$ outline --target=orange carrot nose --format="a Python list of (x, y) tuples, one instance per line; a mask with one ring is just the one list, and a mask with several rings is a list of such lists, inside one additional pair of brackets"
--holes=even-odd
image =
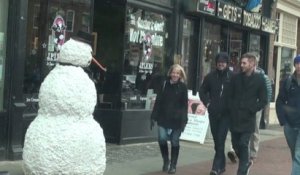
[(102, 70), (106, 72), (107, 70), (108, 69), (104, 67), (93, 57), (92, 56), (92, 61)]

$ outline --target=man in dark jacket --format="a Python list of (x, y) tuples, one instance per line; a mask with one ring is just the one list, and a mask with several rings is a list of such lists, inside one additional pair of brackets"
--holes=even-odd
[(231, 113), (230, 128), (232, 136), (232, 142), (233, 148), (239, 159), (239, 165), (237, 175), (247, 175), (251, 166), (254, 163), (250, 160), (249, 151), (249, 141), (251, 136), (255, 130), (256, 118), (256, 112), (264, 108), (267, 103), (267, 94), (263, 77), (257, 73), (255, 73), (256, 57), (252, 53), (247, 53), (242, 56), (240, 62), (241, 69), (240, 73), (233, 77), (232, 82), (230, 103)]
[(295, 70), (293, 74), (284, 80), (282, 82), (276, 102), (276, 111), (279, 122), (281, 126), (284, 126), (284, 133), (289, 147), (291, 152), (292, 161), (292, 168), (291, 175), (300, 175), (300, 54), (294, 58), (294, 64)]
[(221, 52), (216, 57), (216, 69), (208, 74), (204, 79), (199, 92), (200, 98), (208, 109), (209, 114), (209, 118), (211, 131), (214, 141), (215, 154), (211, 172), (210, 171), (210, 175), (219, 175), (225, 171), (225, 165), (226, 161), (224, 152), (225, 142), (229, 126), (229, 115), (228, 117), (229, 110), (228, 106), (229, 91), (229, 87), (232, 75), (232, 71), (228, 70), (228, 64), (229, 58), (227, 53)]

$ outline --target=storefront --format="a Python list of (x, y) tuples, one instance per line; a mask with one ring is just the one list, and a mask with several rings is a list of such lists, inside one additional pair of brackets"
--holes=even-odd
[[(196, 93), (204, 76), (215, 67), (214, 56), (221, 51), (227, 51), (230, 55), (230, 69), (238, 71), (238, 59), (245, 51), (255, 51), (261, 55), (261, 66), (266, 69), (268, 54), (268, 38), (271, 32), (262, 29), (270, 27), (269, 22), (263, 23), (264, 13), (257, 16), (247, 17), (245, 10), (236, 5), (214, 0), (205, 1), (177, 0), (129, 0), (125, 1), (113, 0), (67, 0), (63, 1), (57, 0), (11, 0), (8, 5), (15, 8), (7, 8), (8, 1), (1, 2), (2, 13), (1, 22), (8, 19), (8, 30), (12, 32), (6, 36), (5, 23), (0, 23), (0, 49), (1, 63), (6, 62), (0, 72), (6, 81), (0, 83), (0, 109), (4, 109), (0, 114), (1, 126), (0, 157), (4, 159), (20, 159), (26, 130), (31, 122), (36, 117), (38, 109), (38, 92), (42, 81), (56, 64), (60, 49), (64, 42), (81, 30), (92, 33), (94, 37), (93, 48), (94, 57), (102, 64), (103, 68), (92, 65), (86, 71), (94, 82), (97, 90), (98, 100), (94, 113), (94, 117), (99, 123), (103, 129), (106, 141), (119, 144), (153, 141), (157, 138), (157, 129), (150, 130), (150, 116), (155, 98), (155, 94), (159, 91), (159, 85), (163, 80), (170, 65), (177, 62), (184, 67), (188, 76), (187, 84), (189, 89)], [(10, 46), (6, 53), (6, 57), (4, 51)], [(1, 38), (6, 41), (2, 42)]]
[(289, 74), (293, 73), (294, 69), (293, 60), (296, 55), (299, 54), (299, 22), (300, 14), (299, 10), (300, 6), (299, 2), (294, 2), (283, 0), (277, 2), (276, 17), (279, 22), (279, 32), (275, 40), (273, 53), (272, 57), (273, 61), (272, 71), (274, 76), (274, 97), (273, 102), (270, 106), (270, 116), (273, 116), (270, 119), (270, 123), (275, 124), (279, 124), (276, 116), (275, 107), (275, 100), (278, 94), (281, 80), (285, 78)]
[[(180, 41), (181, 43), (181, 64), (185, 66), (186, 71), (195, 73), (188, 73), (188, 81), (189, 88), (195, 92), (199, 87), (205, 75), (215, 68), (215, 62), (214, 57), (220, 51), (229, 53), (230, 59), (229, 68), (235, 72), (239, 70), (239, 65), (238, 61), (242, 54), (248, 52), (254, 52), (260, 57), (259, 66), (268, 73), (269, 66), (269, 46), (270, 37), (274, 37), (274, 35), (277, 31), (277, 21), (270, 18), (271, 10), (269, 7), (273, 5), (273, 1), (264, 1), (256, 6), (260, 7), (258, 11), (253, 12), (257, 8), (249, 9), (247, 11), (247, 6), (236, 3), (238, 1), (222, 1), (210, 0), (200, 1), (183, 1), (184, 12), (182, 18), (182, 36)], [(262, 119), (262, 126), (265, 126), (268, 115), (265, 115), (266, 120)]]
[(168, 67), (172, 63), (174, 48), (175, 28), (173, 23), (174, 19), (173, 11), (174, 2), (169, 0), (151, 1), (140, 1), (130, 0), (125, 3), (110, 1), (106, 3), (95, 1), (94, 31), (98, 33), (98, 44), (96, 56), (107, 68), (107, 72), (100, 72), (96, 69), (94, 69), (97, 91), (98, 89), (98, 104), (95, 111), (95, 119), (100, 123), (103, 128), (106, 139), (106, 141), (121, 144), (139, 142), (152, 141), (156, 139), (157, 135), (156, 129), (150, 130), (150, 116), (158, 87)]

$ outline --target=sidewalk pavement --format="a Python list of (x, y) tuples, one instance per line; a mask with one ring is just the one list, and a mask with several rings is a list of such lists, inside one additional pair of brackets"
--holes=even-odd
[[(160, 155), (159, 148), (156, 142), (150, 142), (152, 143), (147, 143), (124, 145), (107, 144), (107, 166), (104, 175), (162, 175), (167, 173), (161, 173), (162, 163), (162, 159)], [(282, 127), (276, 126), (270, 126), (268, 129), (260, 130), (261, 142), (257, 162), (252, 167), (250, 171), (250, 175), (281, 175), (290, 174), (291, 162), (290, 157), (290, 153), (283, 135)], [(213, 142), (211, 138), (206, 138), (205, 143), (201, 144), (193, 142), (181, 141), (181, 148), (177, 168), (177, 175), (208, 175), (210, 171), (214, 152)], [(0, 171), (9, 171), (10, 175), (22, 175), (21, 161), (2, 161), (0, 164)], [(222, 175), (236, 175), (237, 164), (233, 164), (227, 159), (226, 172)], [(229, 150), (230, 144), (230, 137), (226, 142), (226, 150)]]

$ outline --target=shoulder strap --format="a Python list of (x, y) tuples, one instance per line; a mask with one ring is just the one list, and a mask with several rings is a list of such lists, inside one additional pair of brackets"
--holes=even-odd
[(293, 76), (289, 75), (286, 80), (285, 88), (288, 93), (289, 91), (289, 90), (291, 86), (292, 81), (292, 77)]

